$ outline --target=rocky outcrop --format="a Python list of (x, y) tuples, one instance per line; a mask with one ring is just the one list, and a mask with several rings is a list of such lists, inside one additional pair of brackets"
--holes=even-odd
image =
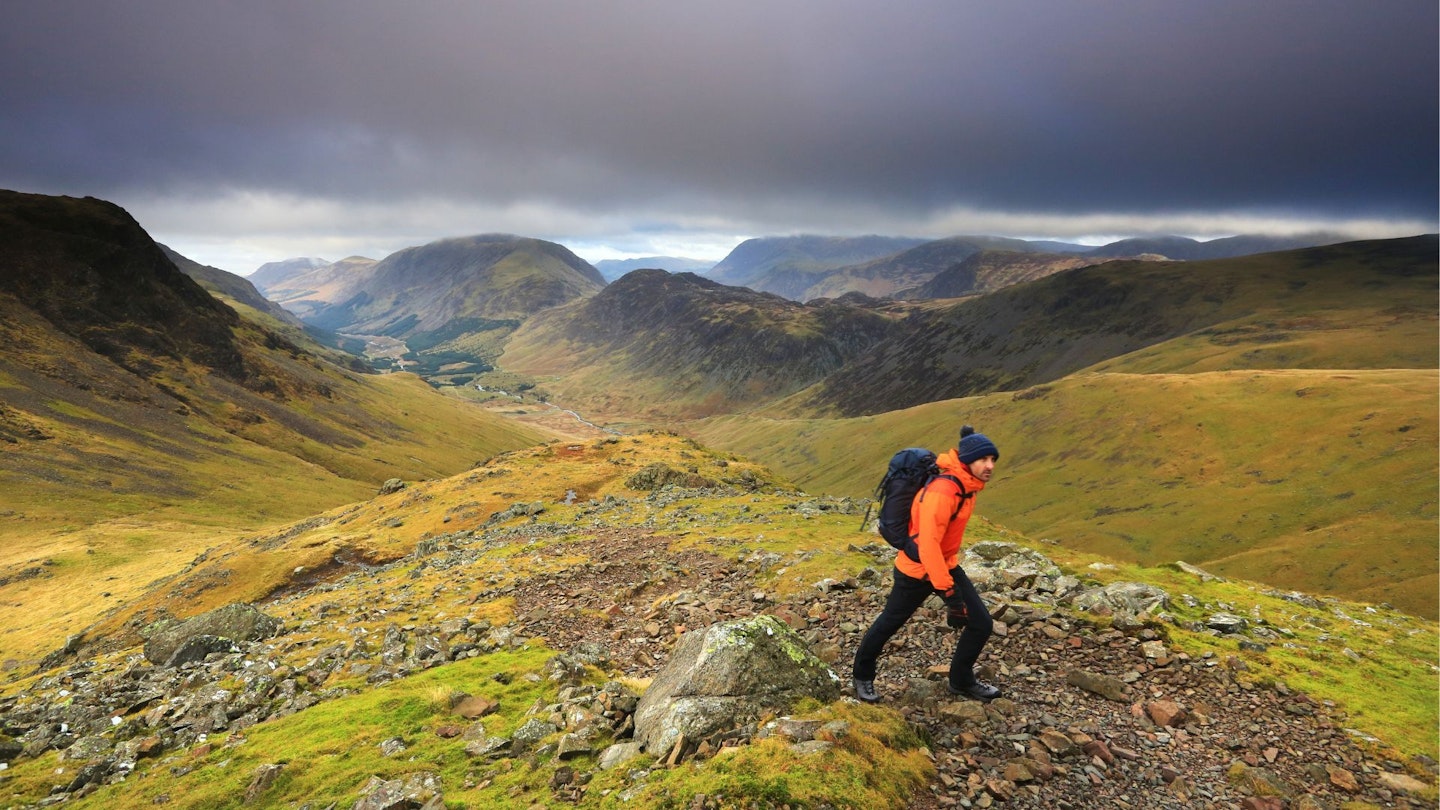
[(839, 695), (839, 678), (821, 661), (817, 659), (789, 626), (772, 616), (757, 616), (718, 624), (682, 635), (668, 662), (642, 696), (635, 717), (635, 738), (649, 753), (664, 753), (687, 741), (697, 741), (717, 731), (725, 731), (757, 719), (769, 711), (786, 711), (804, 696), (828, 702)]
[(203, 660), (209, 653), (228, 652), (236, 643), (268, 638), (280, 632), (282, 623), (248, 604), (234, 603), (164, 628), (150, 635), (144, 646), (144, 655), (150, 662), (167, 666), (173, 666)]
[(439, 774), (431, 771), (420, 771), (392, 781), (373, 776), (361, 790), (361, 797), (353, 806), (353, 810), (441, 810), (445, 807)]
[(713, 487), (715, 483), (695, 473), (677, 470), (661, 462), (649, 465), (626, 479), (625, 485), (633, 490), (654, 491), (670, 485), (688, 488), (696, 488)]

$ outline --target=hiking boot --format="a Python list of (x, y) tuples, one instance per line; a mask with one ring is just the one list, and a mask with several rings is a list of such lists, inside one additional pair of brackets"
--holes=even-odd
[(868, 680), (852, 679), (854, 689), (856, 698), (864, 702), (871, 703), (875, 703), (879, 702), (880, 698), (874, 687), (874, 680)]
[(947, 681), (948, 691), (953, 695), (968, 697), (979, 701), (988, 702), (1000, 696), (1002, 692), (998, 688), (979, 680), (969, 686), (958, 687)]

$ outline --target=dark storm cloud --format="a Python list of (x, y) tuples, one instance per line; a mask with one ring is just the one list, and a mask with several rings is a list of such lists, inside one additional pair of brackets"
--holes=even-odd
[(877, 207), (923, 216), (949, 206), (1024, 213), (1263, 211), (1435, 221), (1437, 184), (1437, 11), (1435, 2), (944, 2), (523, 2), (58, 2), (5, 4), (0, 20), (0, 185), (30, 190), (122, 195), (233, 190), (373, 202), (424, 195), (600, 212), (644, 200), (700, 215), (783, 210), (786, 205)]

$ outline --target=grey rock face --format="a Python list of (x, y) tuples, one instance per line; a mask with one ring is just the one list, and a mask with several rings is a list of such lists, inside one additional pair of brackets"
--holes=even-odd
[(756, 719), (767, 711), (785, 711), (802, 697), (813, 697), (826, 703), (839, 696), (839, 678), (821, 661), (817, 659), (789, 626), (770, 615), (733, 620), (682, 635), (671, 657), (639, 701), (635, 716), (635, 739), (651, 753), (664, 753), (681, 737), (691, 741)]
[(424, 810), (444, 808), (439, 774), (432, 772), (417, 772), (398, 779), (388, 781), (372, 776), (370, 780), (361, 790), (362, 798), (353, 806), (353, 810), (399, 810), (419, 807)]
[(1169, 607), (1169, 595), (1162, 589), (1148, 584), (1132, 582), (1116, 582), (1102, 588), (1086, 591), (1074, 598), (1073, 604), (1076, 609), (1094, 611), (1098, 608), (1102, 611), (1133, 616), (1141, 616)]
[(1206, 621), (1206, 626), (1223, 634), (1232, 634), (1241, 632), (1247, 627), (1248, 623), (1246, 619), (1229, 613), (1222, 612), (1211, 615)]
[[(266, 638), (279, 634), (282, 623), (248, 604), (234, 603), (192, 618), (154, 634), (144, 643), (145, 658), (153, 663), (172, 666), (182, 662), (171, 661), (189, 643), (204, 636), (227, 640), (232, 643)], [(216, 646), (219, 641), (196, 641), (186, 655), (193, 656), (199, 648)]]

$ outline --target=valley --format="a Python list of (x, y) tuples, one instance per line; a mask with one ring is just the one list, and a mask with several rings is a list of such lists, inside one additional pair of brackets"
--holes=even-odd
[[(156, 246), (126, 212), (105, 202), (6, 193), (0, 201), (0, 675), (0, 790), (14, 807), (41, 807), (52, 793), (77, 806), (251, 806), (357, 804), (362, 783), (413, 771), (379, 747), (395, 738), (440, 772), (450, 806), (799, 806), (970, 807), (1262, 807), (1251, 799), (1282, 794), (1291, 807), (1434, 806), (1440, 553), (1435, 544), (1440, 353), (1435, 236), (1206, 257), (1194, 242), (1139, 242), (1081, 258), (1058, 247), (967, 236), (939, 242), (791, 239), (748, 243), (714, 274), (639, 268), (611, 281), (560, 245), (500, 234), (448, 239), (379, 259), (301, 260), (267, 269), (264, 289)], [(980, 426), (1002, 450), (969, 542), (1006, 629), (989, 655), (990, 676), (1013, 686), (1006, 703), (975, 711), (935, 694), (935, 648), (951, 643), (938, 620), (899, 635), (880, 708), (842, 701), (800, 710), (864, 733), (825, 732), (844, 777), (754, 729), (730, 752), (719, 739), (611, 772), (596, 761), (620, 729), (598, 730), (585, 753), (478, 756), (440, 731), (507, 737), (531, 719), (565, 717), (602, 696), (643, 691), (683, 632), (736, 616), (776, 615), (843, 676), (859, 635), (884, 599), (888, 550), (858, 524), (890, 453), (910, 445), (944, 448), (964, 422)], [(136, 657), (147, 639), (180, 620), (240, 602), (280, 617), (284, 630), (172, 668)], [(469, 727), (448, 713), (450, 692), (504, 694), (498, 715)], [(1081, 597), (1131, 585), (1164, 590), (1164, 603), (1134, 614)], [(1077, 669), (1125, 680), (1126, 700), (1105, 699), (1066, 680)], [(552, 679), (553, 657), (598, 647), (605, 653), (571, 682)], [(365, 717), (356, 747), (322, 728)], [(146, 696), (117, 708), (119, 684), (144, 682)], [(1189, 718), (1160, 722), (1153, 705), (1174, 702)], [(912, 785), (909, 796), (858, 788), (889, 781)], [(199, 698), (218, 689), (234, 697), (233, 713)], [(278, 762), (280, 780), (258, 787), (251, 777)], [(1093, 741), (1134, 757), (1078, 753)], [(75, 737), (109, 754), (80, 761)], [(127, 751), (153, 737), (154, 759)]]

